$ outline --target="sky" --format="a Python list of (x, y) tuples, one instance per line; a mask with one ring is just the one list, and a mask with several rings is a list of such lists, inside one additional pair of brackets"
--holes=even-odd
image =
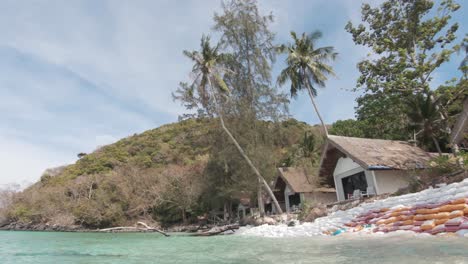
[[(220, 0), (144, 0), (126, 1), (82, 0), (77, 1), (43, 0), (20, 1), (14, 0), (1, 0), (0, 8), (0, 186), (15, 183), (25, 186), (39, 179), (45, 169), (75, 162), (77, 153), (83, 152), (88, 153), (100, 146), (112, 143), (121, 138), (169, 123), (175, 122), (185, 110), (170, 97), (180, 81), (189, 81), (190, 61), (183, 56), (182, 50), (197, 50), (202, 33), (211, 33), (213, 13), (221, 11)], [(326, 123), (354, 117), (355, 98), (359, 95), (351, 91), (359, 75), (355, 64), (365, 58), (369, 51), (362, 47), (354, 45), (351, 36), (343, 28), (348, 21), (360, 22), (360, 12), (361, 0), (259, 0), (260, 10), (265, 14), (272, 12), (276, 19), (270, 29), (277, 33), (275, 43), (289, 42), (289, 31), (306, 32), (320, 30), (325, 34), (318, 45), (335, 47), (339, 53), (338, 60), (332, 64), (338, 77), (328, 80), (326, 89), (320, 89), (317, 102)], [(305, 93), (296, 100), (292, 100), (290, 105), (291, 117), (315, 125), (318, 120)], [(434, 84), (440, 84), (456, 75), (461, 56), (455, 56), (435, 74)], [(460, 24), (458, 37), (467, 31), (468, 6), (460, 9), (453, 19)], [(284, 57), (279, 57), (274, 67), (274, 74), (278, 72), (284, 64)], [(281, 90), (287, 93), (287, 86)]]

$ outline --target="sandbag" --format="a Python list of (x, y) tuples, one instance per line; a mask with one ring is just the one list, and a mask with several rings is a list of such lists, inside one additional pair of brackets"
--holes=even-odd
[(462, 223), (461, 223), (459, 227), (461, 228), (459, 229), (468, 229), (468, 220), (466, 220)]
[(456, 232), (460, 230), (460, 227), (458, 226), (447, 226), (445, 228), (447, 233), (448, 232), (452, 232), (452, 233)]
[(385, 220), (385, 224), (391, 224), (397, 221), (398, 220), (394, 217), (391, 217)]
[(464, 215), (467, 215), (468, 217), (468, 207), (463, 210), (464, 211)]
[(420, 227), (421, 226), (413, 226), (411, 229), (411, 231), (418, 233), (420, 233), (422, 231)]
[(414, 216), (415, 215), (403, 215), (405, 216), (401, 216), (400, 222), (401, 221), (413, 220)]
[(444, 205), (440, 207), (439, 206), (439, 211), (442, 212), (450, 212), (458, 210), (463, 210), (468, 206), (465, 204), (447, 204), (449, 205)]
[(439, 212), (438, 208), (429, 209), (425, 208), (421, 209), (417, 209), (416, 212), (418, 214), (434, 214), (439, 213)]
[(413, 219), (417, 221), (422, 221), (426, 220), (426, 215), (420, 214), (416, 214), (418, 215), (415, 215)]
[(446, 226), (458, 226), (462, 224), (465, 220), (465, 218), (463, 217), (458, 217), (451, 219), (446, 222), (445, 225)]
[(382, 220), (378, 220), (376, 223), (376, 225), (382, 225), (386, 224), (386, 219), (380, 219)]
[(402, 225), (404, 226), (400, 226), (399, 225), (398, 230), (410, 230), (414, 227), (411, 225)]
[(423, 221), (414, 221), (413, 224), (415, 226), (420, 226), (425, 222)]
[(434, 215), (434, 219), (442, 219), (449, 218), (450, 213), (446, 212), (440, 212), (442, 213), (438, 213)]
[(441, 225), (438, 225), (432, 229), (431, 228), (430, 233), (434, 235), (439, 233), (446, 232), (446, 228), (443, 224), (439, 224)]
[(441, 219), (437, 219), (435, 220), (435, 224), (438, 225), (444, 224), (450, 219), (448, 218), (445, 218)]
[(410, 219), (411, 220), (408, 220), (402, 221), (402, 225), (413, 225), (414, 221)]
[(466, 198), (458, 198), (460, 199), (456, 199), (450, 202), (450, 204), (464, 204), (468, 203), (468, 199)]
[(426, 231), (433, 229), (436, 225), (435, 226), (435, 221), (433, 220), (428, 220), (424, 222), (421, 226), (421, 230)]
[(460, 217), (464, 215), (464, 212), (460, 210), (454, 210), (456, 211), (452, 211), (449, 215), (449, 217), (450, 219)]

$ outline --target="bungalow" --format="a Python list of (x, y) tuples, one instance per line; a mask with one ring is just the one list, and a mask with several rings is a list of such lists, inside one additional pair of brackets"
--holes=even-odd
[(432, 155), (420, 148), (403, 141), (399, 141), (375, 139), (358, 138), (329, 135), (324, 151), (322, 154), (320, 165), (319, 177), (334, 182), (338, 201), (342, 201), (350, 198), (357, 192), (370, 194), (376, 194), (393, 193), (402, 188), (407, 187), (410, 181), (410, 175), (417, 169), (425, 169)]
[(278, 175), (274, 184), (274, 194), (282, 209), (287, 212), (293, 211), (293, 208), (298, 207), (305, 202), (327, 204), (336, 202), (336, 196), (334, 188), (319, 188), (315, 187), (311, 180), (309, 175), (303, 169), (286, 167), (284, 168), (278, 168)]

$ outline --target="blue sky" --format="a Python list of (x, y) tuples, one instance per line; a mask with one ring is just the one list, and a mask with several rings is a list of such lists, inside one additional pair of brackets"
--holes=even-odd
[[(168, 123), (175, 122), (184, 109), (172, 100), (171, 93), (180, 81), (187, 80), (191, 64), (182, 54), (182, 50), (198, 48), (200, 36), (211, 31), (213, 12), (220, 11), (220, 0), (183, 0), (179, 1), (163, 0), (112, 1), (86, 0), (77, 1), (45, 0), (25, 1), (5, 0), (0, 2), (0, 160), (1, 166), (0, 185), (16, 182), (24, 185), (37, 180), (46, 168), (74, 162), (78, 152), (91, 152), (98, 146), (111, 143), (120, 138)], [(263, 12), (273, 12), (276, 19), (271, 29), (277, 33), (277, 43), (289, 41), (289, 31), (308, 32), (318, 29), (325, 33), (320, 45), (334, 45), (340, 54), (334, 66), (338, 76), (327, 83), (327, 88), (319, 91), (318, 104), (327, 123), (354, 117), (355, 93), (348, 91), (355, 86), (358, 73), (355, 64), (367, 55), (368, 50), (354, 45), (350, 35), (343, 29), (347, 21), (360, 22), (361, 0), (260, 0), (259, 6)], [(291, 113), (294, 118), (313, 124), (319, 123), (305, 94), (290, 102)], [(434, 85), (458, 75), (456, 67), (461, 60), (461, 56), (455, 57), (435, 74)], [(460, 23), (459, 36), (467, 31), (467, 7), (462, 7), (453, 18)], [(275, 67), (275, 73), (283, 66), (284, 57), (279, 57)]]

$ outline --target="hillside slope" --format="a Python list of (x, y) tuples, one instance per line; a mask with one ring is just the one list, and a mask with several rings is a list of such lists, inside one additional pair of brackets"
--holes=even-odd
[[(210, 185), (210, 178), (206, 175), (217, 173), (224, 170), (212, 161), (213, 136), (220, 132), (217, 122), (207, 119), (193, 119), (167, 125), (125, 138), (115, 143), (100, 148), (94, 152), (84, 156), (74, 164), (65, 167), (51, 175), (46, 172), (37, 183), (15, 196), (13, 203), (5, 213), (9, 222), (46, 225), (71, 226), (89, 228), (99, 228), (133, 223), (138, 219), (168, 223), (187, 221), (196, 216), (217, 208), (219, 197), (228, 197), (230, 204), (238, 198), (231, 194), (248, 191), (253, 196), (252, 190), (243, 189), (238, 185), (232, 185), (231, 193), (227, 194)], [(265, 154), (275, 159), (269, 167), (284, 166), (303, 166), (312, 170), (317, 163), (322, 139), (318, 128), (291, 119), (280, 123), (259, 122), (258, 126), (263, 126), (267, 134), (275, 134), (273, 151)], [(238, 181), (248, 181), (243, 186), (256, 186), (256, 179), (248, 175)], [(274, 176), (274, 168), (263, 169), (264, 176), (271, 180)]]

